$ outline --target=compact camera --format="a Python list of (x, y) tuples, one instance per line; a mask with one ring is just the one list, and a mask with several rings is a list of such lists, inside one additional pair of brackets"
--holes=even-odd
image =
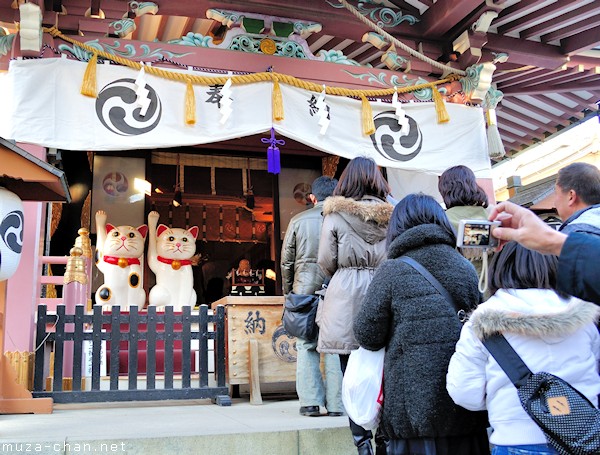
[(460, 220), (457, 235), (457, 247), (466, 248), (485, 248), (492, 249), (498, 247), (499, 243), (498, 239), (492, 236), (493, 229), (501, 224), (499, 221), (473, 220)]

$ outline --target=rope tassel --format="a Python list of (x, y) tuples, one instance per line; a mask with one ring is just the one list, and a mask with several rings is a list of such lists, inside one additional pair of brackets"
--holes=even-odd
[(196, 108), (195, 95), (191, 79), (188, 78), (186, 84), (185, 107), (185, 123), (188, 125), (194, 125), (196, 122)]
[(434, 102), (437, 115), (437, 123), (447, 123), (450, 119), (443, 99), (439, 91), (435, 85), (432, 85), (432, 97)]
[(97, 98), (97, 76), (96, 78), (97, 61), (98, 55), (94, 52), (92, 56), (89, 60), (85, 71), (81, 88), (81, 94), (90, 97)]
[(497, 119), (495, 111), (496, 110), (491, 108), (486, 111), (487, 135), (488, 150), (489, 156), (493, 159), (499, 159), (505, 156), (505, 152), (501, 137), (497, 125)]
[(361, 94), (362, 104), (362, 127), (364, 135), (369, 136), (375, 132), (375, 127), (373, 117), (372, 109), (370, 104), (368, 100), (365, 96)]
[(276, 76), (274, 79), (272, 95), (272, 117), (273, 121), (280, 121), (284, 119), (283, 103), (281, 90), (278, 78)]

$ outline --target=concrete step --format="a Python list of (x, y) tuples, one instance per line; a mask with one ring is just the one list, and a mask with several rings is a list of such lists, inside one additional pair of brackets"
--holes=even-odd
[(348, 426), (348, 417), (300, 417), (298, 400), (265, 400), (263, 405), (250, 405), (246, 398), (234, 399), (232, 407), (222, 407), (211, 404), (209, 400), (196, 400), (178, 401), (55, 405), (53, 415), (3, 415), (0, 433), (0, 454), (38, 453), (43, 455), (93, 453), (161, 455), (168, 454), (233, 455), (352, 455), (356, 453)]

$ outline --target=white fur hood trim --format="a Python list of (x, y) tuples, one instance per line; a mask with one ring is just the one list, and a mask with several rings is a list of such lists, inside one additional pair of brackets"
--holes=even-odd
[[(500, 290), (491, 298), (476, 309), (470, 317), (470, 321), (473, 331), (479, 339), (498, 333), (513, 333), (521, 335), (539, 337), (565, 337), (575, 332), (587, 324), (597, 322), (600, 316), (600, 307), (591, 303), (582, 301), (578, 299), (561, 299), (554, 291), (548, 290), (543, 291), (537, 290)], [(540, 292), (544, 296), (540, 300)]]

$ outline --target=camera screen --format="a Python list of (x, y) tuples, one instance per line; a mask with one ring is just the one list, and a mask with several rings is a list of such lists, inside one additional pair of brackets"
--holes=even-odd
[(469, 223), (464, 225), (463, 246), (490, 246), (490, 231), (491, 225), (482, 223), (482, 224)]

